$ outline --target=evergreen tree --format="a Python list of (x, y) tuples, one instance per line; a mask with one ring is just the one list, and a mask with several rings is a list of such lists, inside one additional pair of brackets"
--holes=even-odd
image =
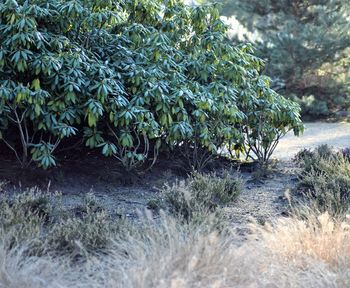
[(347, 79), (346, 55), (350, 46), (350, 6), (348, 0), (242, 0), (238, 1), (225, 1), (221, 13), (227, 16), (234, 15), (246, 27), (251, 31), (258, 31), (261, 38), (258, 54), (267, 61), (266, 70), (267, 74), (273, 77), (275, 86), (283, 89), (285, 94), (289, 96), (297, 96), (303, 103), (305, 113), (313, 114), (318, 116), (328, 114), (330, 109), (345, 107), (347, 103)]

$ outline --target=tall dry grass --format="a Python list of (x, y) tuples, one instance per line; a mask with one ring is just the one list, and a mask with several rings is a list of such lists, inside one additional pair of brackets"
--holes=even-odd
[(135, 265), (127, 265), (124, 274), (127, 281), (121, 287), (287, 287), (349, 287), (350, 283), (350, 238), (349, 224), (348, 220), (340, 221), (332, 219), (328, 214), (316, 215), (310, 214), (308, 218), (301, 220), (296, 218), (280, 219), (272, 225), (262, 227), (254, 223), (252, 233), (247, 241), (238, 244), (232, 242), (229, 235), (220, 235), (215, 232), (201, 234), (199, 230), (180, 231), (173, 223), (167, 223), (165, 231), (158, 231), (149, 238), (154, 240), (164, 233), (169, 233), (170, 239), (174, 239), (164, 246), (164, 242), (153, 241), (144, 246), (142, 242), (133, 243), (132, 247), (141, 247), (140, 253), (134, 259)]
[[(208, 228), (209, 222), (197, 226), (185, 225), (174, 218), (164, 215), (156, 221), (148, 217), (142, 226), (126, 235), (116, 235), (111, 240), (112, 244), (107, 251), (91, 254), (82, 262), (72, 262), (70, 256), (30, 256), (25, 242), (14, 247), (6, 246), (4, 240), (0, 245), (0, 287), (34, 287), (175, 287), (337, 287), (350, 287), (350, 235), (348, 218), (342, 221), (333, 220), (327, 213), (318, 216), (313, 215), (303, 220), (295, 218), (279, 219), (273, 224), (263, 227), (252, 223), (252, 233), (247, 240), (239, 243), (233, 242), (230, 233), (221, 234)], [(2, 239), (6, 239), (10, 235), (3, 235)]]
[[(66, 211), (61, 207), (57, 209), (51, 205), (57, 198), (49, 198), (39, 192), (31, 192), (8, 198), (2, 195), (0, 202), (0, 288), (51, 288), (79, 287), (86, 288), (142, 288), (251, 287), (340, 287), (350, 287), (350, 219), (325, 213), (314, 212), (310, 209), (295, 210), (295, 216), (277, 219), (272, 223), (262, 226), (256, 223), (250, 223), (250, 234), (239, 238), (219, 214), (220, 204), (214, 209), (201, 209), (201, 218), (191, 217), (186, 221), (176, 213), (160, 212), (156, 217), (148, 212), (140, 215), (141, 222), (134, 224), (111, 218), (94, 200), (89, 198), (85, 205), (73, 211)], [(208, 207), (208, 202), (199, 201), (204, 207)]]

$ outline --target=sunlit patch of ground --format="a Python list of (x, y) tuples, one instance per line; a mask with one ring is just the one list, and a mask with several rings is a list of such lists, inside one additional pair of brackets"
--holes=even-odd
[(281, 160), (288, 160), (292, 158), (300, 149), (307, 148), (314, 148), (320, 145), (324, 144), (328, 144), (336, 148), (344, 148), (350, 146), (350, 123), (326, 123), (319, 122), (315, 123), (305, 123), (305, 130), (304, 134), (299, 137), (295, 137), (292, 132), (287, 135), (282, 139), (277, 147), (273, 157), (277, 158)]

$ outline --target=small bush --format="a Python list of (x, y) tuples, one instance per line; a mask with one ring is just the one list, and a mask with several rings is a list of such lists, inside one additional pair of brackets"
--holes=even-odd
[(51, 218), (52, 207), (49, 202), (47, 197), (36, 189), (32, 189), (21, 194), (11, 197), (7, 194), (3, 195), (0, 204), (0, 230), (4, 233), (10, 235), (6, 240), (8, 241), (8, 245), (11, 246), (26, 240), (39, 237), (42, 227)]
[(170, 213), (186, 220), (186, 221), (191, 220), (202, 215), (207, 215), (216, 211), (218, 207), (229, 203), (235, 200), (241, 191), (242, 181), (238, 177), (233, 178), (228, 172), (225, 172), (222, 178), (213, 173), (208, 175), (195, 173), (186, 181), (179, 182), (172, 186), (166, 186), (162, 193), (162, 197), (165, 204)]
[(84, 198), (83, 204), (74, 207), (72, 216), (83, 218), (91, 214), (98, 213), (106, 212), (106, 210), (104, 209), (93, 195), (89, 193)]
[[(225, 172), (223, 177), (219, 177), (214, 173), (208, 175), (202, 174), (197, 173), (193, 175), (189, 182), (189, 188), (196, 193), (197, 198), (207, 195), (207, 197), (204, 197), (205, 204), (209, 207), (215, 208), (219, 205), (227, 204), (235, 200), (240, 193), (242, 188), (241, 186), (242, 184), (241, 180), (237, 178), (233, 178), (228, 172)], [(201, 195), (202, 192), (206, 195)]]
[(325, 144), (326, 145), (321, 145), (319, 146), (313, 151), (309, 149), (304, 149), (298, 152), (294, 159), (294, 161), (298, 164), (303, 168), (303, 172), (301, 173), (309, 172), (312, 170), (317, 170), (319, 166), (318, 165), (318, 164), (321, 159), (329, 160), (333, 160), (338, 157), (337, 153), (335, 153), (329, 145)]
[(37, 215), (46, 219), (49, 217), (52, 211), (52, 207), (49, 200), (48, 196), (47, 196), (36, 189), (32, 189), (22, 194), (19, 194), (13, 197), (5, 196), (1, 198), (0, 204), (2, 208), (0, 212), (0, 217), (9, 219), (6, 212), (12, 211), (14, 217), (17, 216), (22, 215), (25, 217), (28, 215), (33, 214)]
[(313, 206), (318, 210), (324, 212), (328, 211), (330, 213), (335, 214), (344, 213), (348, 211), (350, 207), (350, 161), (341, 153), (332, 151), (330, 147), (325, 145), (319, 147), (314, 151), (304, 150), (299, 153), (296, 158), (302, 166), (302, 171), (300, 175), (299, 191), (311, 201)]
[(71, 217), (56, 224), (51, 227), (41, 245), (44, 253), (48, 253), (69, 254), (73, 254), (73, 256), (82, 256), (88, 252), (96, 252), (107, 247), (110, 242), (116, 226), (112, 225), (114, 224), (105, 213), (89, 213), (82, 218)]
[(159, 212), (160, 209), (164, 208), (163, 202), (159, 199), (157, 198), (153, 198), (155, 199), (150, 199), (147, 203), (147, 208), (151, 210), (153, 210), (157, 212)]
[[(0, 235), (6, 235), (7, 246), (11, 247), (28, 241), (32, 244), (28, 246), (28, 253), (32, 255), (60, 254), (63, 255), (82, 256), (87, 253), (97, 252), (108, 247), (112, 240), (113, 236), (119, 233), (123, 228), (127, 229), (127, 225), (122, 224), (123, 220), (114, 220), (108, 215), (91, 195), (87, 196), (83, 205), (79, 206), (72, 211), (67, 211), (58, 204), (61, 196), (55, 193), (54, 197), (36, 190), (29, 190), (13, 197), (5, 195), (0, 202)], [(54, 201), (56, 202), (56, 206), (50, 204)], [(77, 209), (80, 213), (75, 213)]]

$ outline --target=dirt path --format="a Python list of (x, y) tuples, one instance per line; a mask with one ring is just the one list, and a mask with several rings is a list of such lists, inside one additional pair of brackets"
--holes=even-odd
[[(313, 148), (321, 144), (329, 144), (337, 148), (350, 147), (350, 123), (307, 123), (305, 132), (301, 137), (296, 137), (291, 133), (285, 136), (281, 141), (275, 152), (274, 157), (281, 160), (270, 178), (261, 183), (252, 180), (252, 173), (243, 173), (243, 177), (246, 181), (245, 188), (237, 201), (227, 208), (227, 214), (235, 227), (243, 229), (252, 217), (261, 222), (281, 216), (287, 209), (287, 201), (283, 200), (283, 196), (286, 190), (295, 186), (296, 182), (295, 168), (290, 160), (301, 148)], [(114, 174), (111, 168), (113, 163), (107, 163), (105, 159), (103, 163), (96, 161), (97, 165), (88, 164), (84, 165), (79, 162), (75, 168), (71, 168), (72, 172), (67, 175), (58, 170), (55, 176), (56, 180), (52, 182), (51, 191), (62, 191), (65, 205), (70, 208), (82, 203), (84, 195), (91, 191), (100, 203), (109, 210), (134, 218), (137, 214), (137, 210), (146, 209), (148, 200), (154, 198), (157, 188), (162, 187), (165, 182), (172, 182), (177, 176), (168, 171), (166, 166), (143, 176), (137, 185), (124, 185), (113, 180)], [(28, 178), (43, 179), (46, 184), (50, 179), (37, 175)], [(89, 165), (96, 168), (88, 170)], [(119, 178), (118, 170), (115, 177)]]
[(251, 175), (246, 175), (247, 182), (244, 189), (237, 202), (227, 208), (227, 213), (234, 227), (244, 231), (247, 223), (253, 218), (260, 222), (273, 219), (284, 214), (287, 209), (288, 203), (284, 197), (286, 190), (294, 188), (297, 182), (296, 175), (296, 169), (291, 160), (298, 151), (304, 148), (314, 148), (322, 144), (328, 144), (338, 149), (348, 147), (350, 147), (350, 123), (322, 123), (305, 123), (305, 133), (299, 137), (295, 137), (291, 132), (282, 139), (273, 156), (280, 160), (276, 168), (276, 172), (272, 174), (270, 179), (265, 180), (263, 183), (259, 184), (250, 180)]
[(305, 148), (313, 148), (319, 145), (324, 144), (328, 144), (337, 148), (341, 148), (350, 147), (350, 123), (325, 123), (319, 122), (315, 123), (305, 123), (305, 131), (303, 135), (299, 137), (295, 137), (291, 132), (283, 138), (280, 142), (273, 156), (281, 160), (288, 160), (292, 158), (300, 149)]
[(259, 223), (264, 223), (288, 214), (288, 201), (285, 197), (287, 190), (291, 191), (295, 186), (297, 182), (296, 171), (295, 167), (291, 161), (281, 161), (277, 166), (269, 177), (269, 178), (262, 181), (258, 181), (253, 179), (252, 175), (243, 175), (246, 180), (245, 187), (235, 203), (233, 203), (225, 209), (226, 214), (239, 235), (244, 235), (247, 230), (247, 224), (253, 219)]

